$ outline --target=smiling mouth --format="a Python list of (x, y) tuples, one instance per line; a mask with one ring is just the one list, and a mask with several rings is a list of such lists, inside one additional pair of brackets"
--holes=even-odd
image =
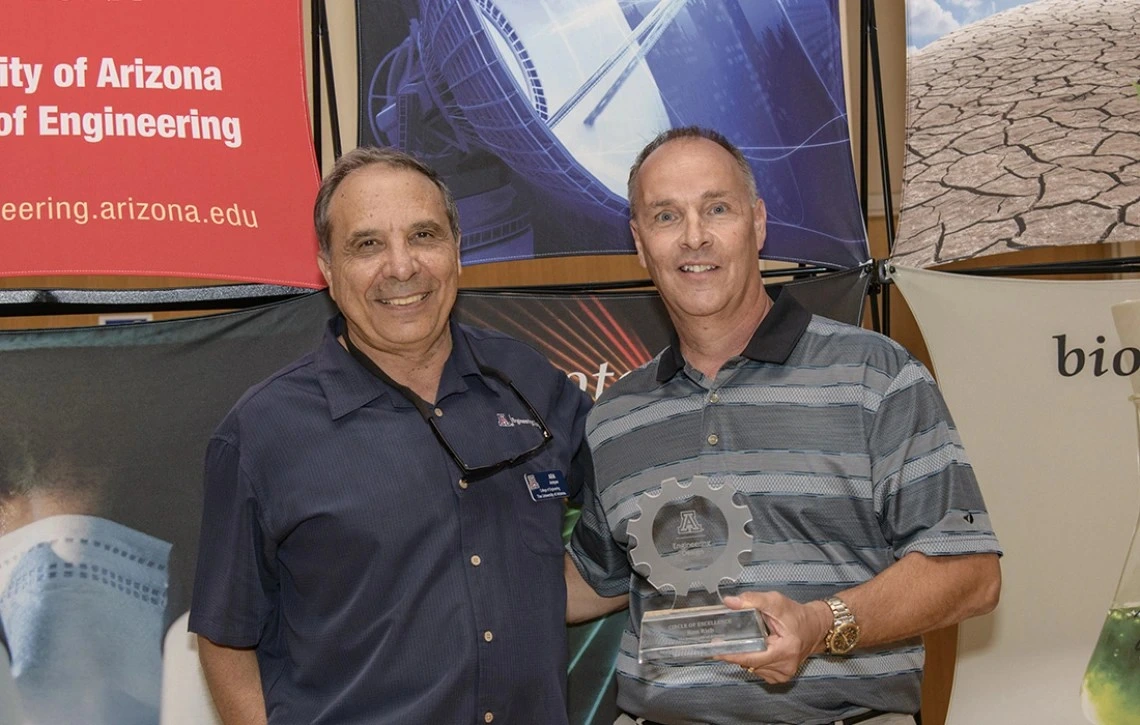
[(391, 306), (400, 307), (412, 305), (425, 299), (431, 294), (429, 292), (419, 294), (378, 300), (381, 304)]
[(712, 271), (719, 268), (717, 265), (709, 264), (687, 264), (681, 265), (680, 269), (682, 272), (693, 273), (699, 273)]

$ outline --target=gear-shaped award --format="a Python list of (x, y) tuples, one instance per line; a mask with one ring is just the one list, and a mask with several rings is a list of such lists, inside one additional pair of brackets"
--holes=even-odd
[(752, 551), (752, 538), (745, 529), (752, 519), (749, 508), (734, 501), (735, 489), (729, 484), (713, 485), (707, 477), (699, 475), (682, 484), (676, 477), (662, 480), (660, 492), (642, 494), (638, 501), (639, 513), (626, 523), (631, 545), (627, 554), (636, 571), (644, 576), (657, 591), (675, 593), (674, 608), (644, 612), (639, 639), (639, 662), (686, 662), (709, 658), (716, 654), (765, 650), (766, 631), (761, 615), (754, 609), (732, 610), (720, 604), (686, 607), (676, 606), (697, 589), (719, 597), (719, 587), (723, 582), (735, 583), (744, 571), (739, 557)]
[[(736, 490), (729, 485), (712, 486), (707, 477), (698, 475), (683, 485), (675, 478), (663, 479), (659, 493), (647, 493), (639, 498), (639, 514), (628, 521), (627, 532), (636, 543), (629, 549), (629, 557), (636, 567), (648, 567), (647, 580), (660, 591), (671, 589), (679, 596), (684, 596), (696, 587), (710, 593), (717, 593), (721, 581), (735, 582), (743, 572), (738, 556), (752, 550), (751, 536), (745, 530), (752, 517), (747, 506), (737, 504), (733, 499)], [(690, 497), (706, 498), (724, 518), (724, 522), (710, 522), (695, 508), (678, 511), (677, 524), (672, 531), (659, 532), (657, 540), (653, 537), (654, 526), (663, 507)], [(719, 547), (719, 553), (711, 553), (712, 561), (701, 567), (681, 568), (669, 559), (678, 559), (690, 564), (693, 557), (685, 555), (695, 552), (699, 554), (712, 547)], [(708, 539), (709, 528), (727, 528), (727, 542), (722, 546)], [(661, 555), (659, 543), (663, 535), (673, 539), (664, 543), (673, 554), (668, 560)]]

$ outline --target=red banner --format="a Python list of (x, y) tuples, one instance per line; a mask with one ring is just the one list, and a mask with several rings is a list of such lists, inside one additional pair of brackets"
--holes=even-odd
[(5, 172), (0, 178), (0, 276), (55, 274), (136, 274), (209, 278), (321, 287), (315, 262), (316, 242), (310, 212), (318, 180), (306, 110), (300, 5), (271, 0), (6, 0), (0, 30), (0, 146)]

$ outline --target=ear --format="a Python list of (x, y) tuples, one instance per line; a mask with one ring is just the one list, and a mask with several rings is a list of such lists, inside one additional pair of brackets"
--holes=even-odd
[(647, 265), (637, 223), (632, 217), (629, 223), (632, 235), (634, 240), (638, 258), (640, 265), (647, 270)]
[(755, 234), (757, 242), (757, 248), (758, 254), (763, 250), (766, 238), (766, 207), (763, 200), (758, 198), (753, 207), (753, 213), (754, 217), (753, 221)]
[(331, 272), (330, 261), (323, 253), (318, 253), (317, 258), (318, 267), (328, 287), (329, 294), (335, 301), (336, 297), (333, 282), (333, 276)]
[(463, 267), (461, 255), (462, 250), (461, 245), (461, 235), (456, 237), (456, 253), (457, 275), (462, 275)]

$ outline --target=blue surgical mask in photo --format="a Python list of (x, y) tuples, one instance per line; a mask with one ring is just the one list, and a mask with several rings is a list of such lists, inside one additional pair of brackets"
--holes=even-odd
[(11, 658), (11, 672), (23, 707), (25, 725), (80, 723), (87, 725), (153, 725), (159, 721), (164, 613), (167, 603), (169, 543), (103, 518), (79, 515), (61, 515), (44, 518), (0, 537), (0, 617)]

